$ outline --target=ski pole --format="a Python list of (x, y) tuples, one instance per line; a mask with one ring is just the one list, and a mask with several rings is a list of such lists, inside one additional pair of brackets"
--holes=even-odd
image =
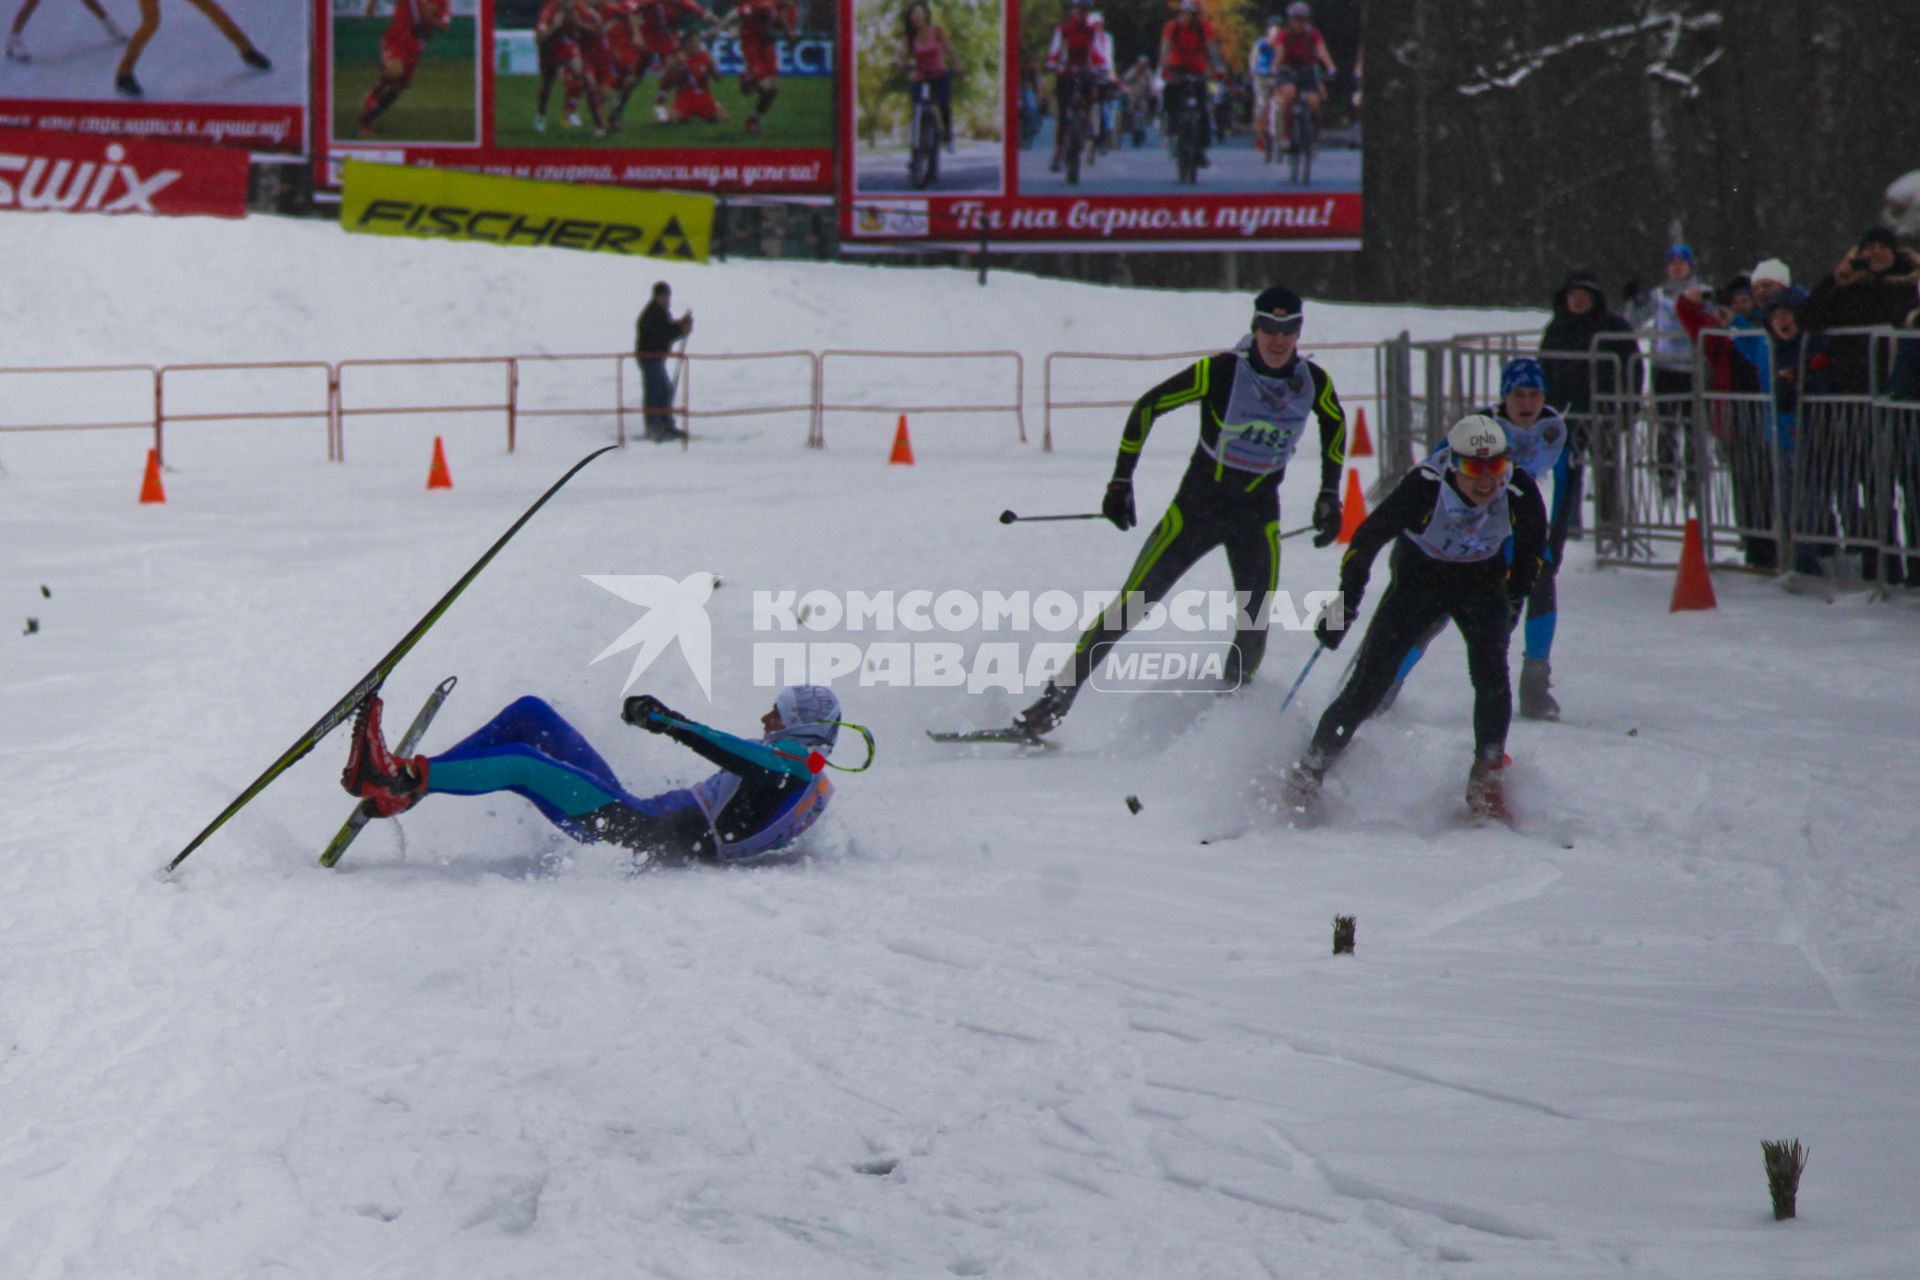
[(1280, 709), (1282, 713), (1286, 711), (1321, 655), (1327, 650), (1316, 641), (1314, 650), (1284, 699)]
[(1000, 523), (1009, 525), (1017, 521), (1026, 522), (1067, 521), (1074, 520), (1105, 519), (1104, 513), (1099, 512), (1036, 516), (1021, 516), (1010, 510), (1004, 510), (999, 517)]

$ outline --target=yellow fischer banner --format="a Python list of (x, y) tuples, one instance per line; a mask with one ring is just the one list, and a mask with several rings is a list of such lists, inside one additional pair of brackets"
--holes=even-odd
[(341, 222), (348, 232), (479, 241), (522, 246), (549, 246), (687, 261), (705, 261), (709, 254), (715, 201), (707, 196), (486, 176), (451, 170), (374, 164), (350, 160), (344, 165)]

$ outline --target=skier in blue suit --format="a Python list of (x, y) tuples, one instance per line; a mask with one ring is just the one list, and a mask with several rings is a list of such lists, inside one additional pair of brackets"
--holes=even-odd
[(677, 742), (716, 765), (720, 771), (694, 786), (645, 797), (630, 794), (587, 740), (548, 704), (535, 696), (518, 699), (449, 751), (437, 756), (393, 757), (382, 740), (380, 698), (372, 697), (361, 707), (341, 785), (350, 793), (369, 801), (376, 816), (389, 817), (405, 811), (429, 794), (479, 795), (508, 791), (524, 796), (553, 824), (581, 843), (605, 840), (659, 860), (734, 863), (756, 859), (790, 844), (822, 815), (833, 791), (824, 771), (841, 723), (838, 697), (823, 685), (784, 688), (763, 720), (761, 740), (744, 739), (683, 718), (648, 694), (626, 699), (622, 720)]
[[(1526, 602), (1524, 656), (1518, 687), (1518, 712), (1524, 719), (1559, 720), (1560, 708), (1550, 692), (1550, 656), (1557, 625), (1556, 573), (1563, 556), (1571, 515), (1567, 423), (1558, 411), (1545, 405), (1546, 374), (1538, 361), (1527, 356), (1508, 361), (1501, 372), (1501, 404), (1479, 411), (1496, 419), (1505, 431), (1514, 470), (1525, 471), (1543, 490), (1549, 475), (1553, 481), (1553, 496), (1548, 509), (1548, 540), (1543, 563)], [(1441, 618), (1406, 655), (1376, 714), (1386, 710), (1398, 696), (1401, 686), (1446, 622)], [(1445, 470), (1448, 448), (1444, 443), (1429, 459), (1429, 464)], [(1511, 560), (1511, 546), (1504, 552)]]

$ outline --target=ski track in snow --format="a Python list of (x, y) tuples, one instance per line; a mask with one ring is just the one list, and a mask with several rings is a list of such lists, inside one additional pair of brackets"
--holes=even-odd
[[(140, 435), (0, 436), (0, 598), (43, 630), (0, 635), (0, 747), (11, 805), (0, 853), (0, 1251), (6, 1276), (666, 1277), (1440, 1277), (1461, 1280), (1907, 1274), (1920, 1243), (1906, 1200), (1920, 1168), (1920, 1115), (1909, 1083), (1920, 1040), (1920, 871), (1912, 861), (1915, 602), (1793, 597), (1752, 578), (1724, 579), (1717, 613), (1669, 616), (1663, 576), (1599, 571), (1577, 542), (1564, 575), (1554, 681), (1569, 721), (1513, 728), (1515, 833), (1460, 821), (1471, 700), (1451, 634), (1329, 777), (1327, 821), (1290, 828), (1274, 800), (1338, 674), (1317, 669), (1285, 716), (1277, 706), (1312, 641), (1276, 631), (1261, 680), (1232, 698), (1084, 697), (1048, 753), (933, 745), (921, 730), (1001, 724), (1022, 699), (943, 688), (843, 690), (881, 748), (794, 857), (753, 869), (634, 870), (618, 851), (567, 843), (514, 796), (436, 800), (366, 831), (334, 874), (311, 862), (352, 806), (336, 786), (344, 733), (290, 770), (164, 883), (151, 874), (368, 667), (550, 480), (612, 430), (594, 418), (533, 421), (509, 457), (497, 423), (473, 415), (349, 425), (347, 465), (326, 464), (317, 426), (221, 424), (169, 430), (168, 507), (135, 508)], [(436, 752), (523, 692), (554, 701), (641, 793), (696, 780), (700, 762), (617, 721), (625, 662), (587, 663), (633, 619), (583, 574), (717, 572), (713, 706), (671, 653), (639, 685), (702, 720), (749, 727), (772, 695), (750, 681), (754, 591), (1113, 588), (1139, 545), (1100, 524), (999, 527), (999, 510), (1055, 511), (1098, 500), (1118, 415), (1059, 414), (1055, 456), (1015, 445), (1010, 422), (915, 417), (916, 468), (885, 468), (890, 415), (832, 417), (825, 453), (801, 450), (802, 422), (718, 422), (688, 454), (637, 447), (590, 468), (489, 568), (388, 682), (398, 720), (448, 673), (462, 679), (425, 743)], [(650, 279), (585, 256), (344, 237), (322, 225), (22, 218), (8, 291), (19, 315), (81, 275), (99, 306), (19, 334), (10, 364), (63, 363), (84, 347), (151, 362), (619, 348)], [(1245, 299), (838, 265), (739, 263), (672, 269), (678, 297), (700, 314), (695, 350), (879, 347), (1151, 350), (1242, 329)], [(1540, 316), (1313, 305), (1310, 341), (1527, 327)], [(1757, 1143), (1792, 1135), (1814, 1149), (1794, 1224), (1769, 1221)], [(924, 361), (835, 396), (978, 399), (978, 373)], [(1190, 420), (1161, 423), (1138, 473), (1143, 515), (1170, 495), (1190, 450)], [(1329, 586), (1337, 554), (1289, 544), (1287, 589)], [(432, 435), (446, 437), (457, 489), (421, 492)], [(705, 394), (778, 394), (774, 375), (746, 367)], [(1358, 917), (1356, 955), (1328, 955), (1333, 915)], [(926, 638), (903, 630), (775, 635), (868, 643)], [(1130, 395), (1163, 372), (1062, 391)], [(1350, 388), (1371, 364), (1333, 352), (1327, 362)], [(1288, 512), (1312, 502), (1306, 468), (1286, 485)], [(1226, 585), (1219, 556), (1193, 570), (1194, 585)]]

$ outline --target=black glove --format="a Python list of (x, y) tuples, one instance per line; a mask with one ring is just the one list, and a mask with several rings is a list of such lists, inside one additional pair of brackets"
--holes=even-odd
[[(1337, 650), (1351, 626), (1353, 621), (1353, 615), (1341, 601), (1331, 601), (1321, 609), (1313, 624), (1316, 639), (1329, 651)], [(1333, 625), (1333, 621), (1338, 616), (1343, 624), (1339, 626)], [(1356, 608), (1358, 602), (1356, 597), (1354, 603)]]
[(1630, 307), (1641, 297), (1642, 287), (1638, 279), (1628, 279), (1623, 286), (1623, 305)]
[(1342, 504), (1336, 492), (1331, 489), (1324, 489), (1318, 494), (1313, 508), (1312, 523), (1316, 535), (1313, 540), (1314, 548), (1324, 548), (1332, 544), (1338, 536), (1342, 522)]
[(654, 733), (664, 732), (671, 726), (654, 717), (666, 717), (677, 721), (682, 718), (669, 709), (658, 699), (651, 695), (638, 695), (625, 699), (622, 711), (622, 719), (627, 723)]
[(1102, 514), (1123, 532), (1131, 529), (1137, 522), (1131, 481), (1126, 479), (1113, 479), (1108, 485), (1101, 507)]
[(1517, 629), (1524, 615), (1526, 603), (1526, 595), (1508, 595), (1509, 615), (1509, 631), (1510, 635)]

